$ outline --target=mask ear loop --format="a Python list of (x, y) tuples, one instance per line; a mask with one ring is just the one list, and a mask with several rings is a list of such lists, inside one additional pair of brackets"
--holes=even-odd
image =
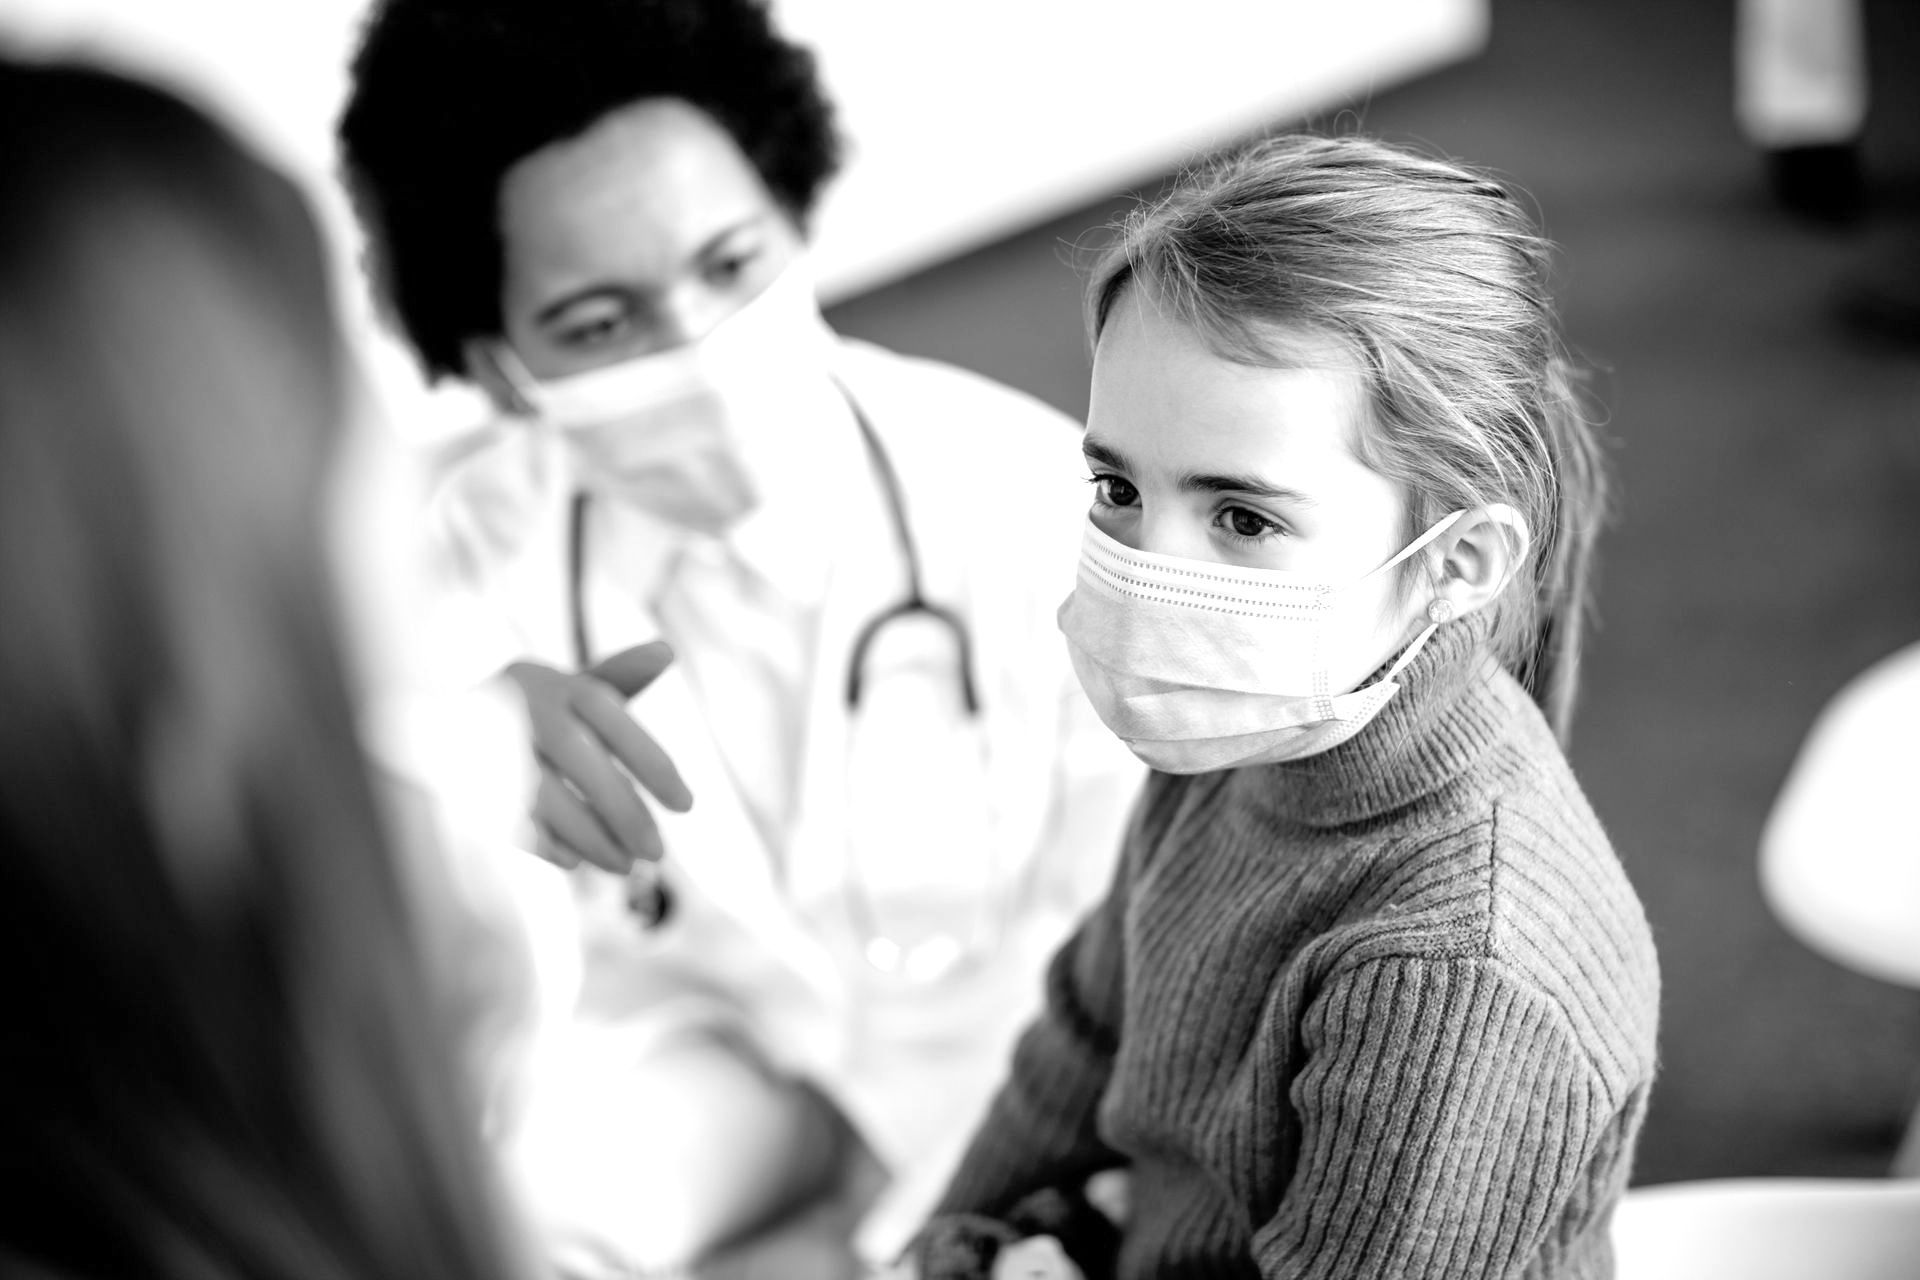
[(1372, 573), (1380, 573), (1397, 565), (1426, 547), (1466, 514), (1466, 509), (1459, 509), (1443, 517), (1393, 557), (1376, 568)]
[(538, 382), (511, 345), (503, 341), (487, 341), (473, 344), (473, 350), (483, 356), (497, 378), (499, 387), (509, 397), (508, 410), (518, 416), (539, 417), (535, 388)]
[(1430, 622), (1384, 674), (1375, 686), (1394, 681), (1400, 672), (1417, 656), (1437, 630), (1439, 624)]
[[(1437, 616), (1437, 611), (1430, 605), (1428, 612), (1428, 624), (1375, 685), (1392, 682), (1421, 651), (1442, 623), (1451, 619), (1452, 612), (1449, 604), (1444, 616)], [(1464, 509), (1454, 511), (1437, 522), (1400, 552), (1373, 572), (1378, 573), (1391, 569), (1426, 547), (1467, 513)]]

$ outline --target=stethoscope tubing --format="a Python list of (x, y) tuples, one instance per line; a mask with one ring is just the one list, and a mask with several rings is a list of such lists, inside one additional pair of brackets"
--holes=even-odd
[[(869, 620), (857, 634), (850, 655), (845, 696), (849, 710), (858, 708), (864, 688), (864, 664), (874, 639), (887, 623), (918, 613), (933, 617), (954, 634), (960, 658), (958, 668), (963, 702), (970, 716), (979, 714), (980, 701), (973, 669), (971, 636), (963, 620), (949, 608), (929, 601), (924, 594), (922, 562), (907, 514), (903, 487), (890, 457), (859, 402), (842, 385), (842, 391), (879, 480), (907, 573), (906, 597)], [(573, 495), (569, 518), (567, 578), (571, 641), (576, 666), (583, 671), (593, 664), (593, 649), (584, 604), (590, 495), (582, 489)]]
[[(843, 384), (839, 388), (851, 411), (885, 498), (894, 532), (907, 572), (906, 597), (869, 619), (857, 632), (850, 651), (844, 695), (848, 712), (858, 711), (864, 692), (866, 662), (876, 640), (889, 624), (916, 615), (931, 617), (951, 632), (957, 645), (960, 694), (968, 716), (977, 717), (980, 711), (970, 632), (962, 619), (953, 610), (928, 600), (924, 593), (921, 556), (907, 514), (904, 492), (896, 469), (862, 407)], [(583, 671), (593, 665), (593, 648), (584, 604), (590, 496), (584, 489), (575, 491), (569, 511), (567, 585), (571, 641), (576, 667)], [(629, 908), (650, 928), (664, 922), (672, 908), (672, 896), (657, 867), (629, 880)]]

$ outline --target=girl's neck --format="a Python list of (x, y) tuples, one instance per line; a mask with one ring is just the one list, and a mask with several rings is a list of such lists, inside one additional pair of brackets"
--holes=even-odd
[[(1281, 810), (1310, 825), (1331, 826), (1365, 820), (1403, 806), (1446, 784), (1470, 766), (1507, 725), (1525, 696), (1499, 666), (1487, 644), (1489, 626), (1482, 614), (1443, 624), (1395, 679), (1400, 690), (1368, 725), (1348, 741), (1320, 755), (1269, 766)], [(1367, 682), (1381, 678), (1392, 664), (1390, 659)]]

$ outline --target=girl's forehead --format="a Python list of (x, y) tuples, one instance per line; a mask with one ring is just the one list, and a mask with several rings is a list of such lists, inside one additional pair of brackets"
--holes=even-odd
[(1236, 453), (1292, 462), (1327, 454), (1353, 459), (1368, 416), (1367, 382), (1352, 348), (1337, 338), (1305, 327), (1266, 326), (1255, 333), (1272, 362), (1254, 364), (1228, 356), (1199, 329), (1131, 290), (1114, 307), (1095, 350), (1088, 432), (1105, 443), (1146, 451), (1172, 465), (1187, 465), (1189, 455)]

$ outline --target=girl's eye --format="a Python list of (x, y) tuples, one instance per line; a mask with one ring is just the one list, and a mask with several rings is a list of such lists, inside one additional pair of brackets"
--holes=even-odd
[(1115, 475), (1095, 475), (1089, 479), (1095, 487), (1096, 501), (1105, 506), (1114, 507), (1128, 507), (1137, 505), (1139, 498), (1138, 491), (1130, 481)]
[(1284, 533), (1285, 529), (1279, 523), (1243, 507), (1228, 507), (1221, 512), (1221, 518), (1227, 531), (1237, 538), (1248, 540), (1257, 540)]

